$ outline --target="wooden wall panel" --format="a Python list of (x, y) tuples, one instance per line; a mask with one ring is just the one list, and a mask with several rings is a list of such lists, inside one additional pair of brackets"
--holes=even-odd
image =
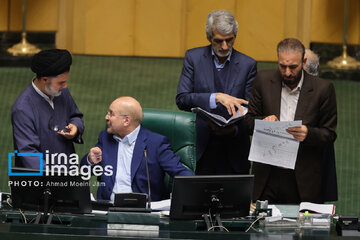
[[(311, 41), (317, 42), (334, 43), (343, 43), (344, 21), (344, 12), (345, 0), (340, 1), (338, 0), (312, 0), (312, 11), (311, 34)], [(355, 44), (360, 44), (360, 2), (357, 0), (350, 0), (348, 9), (349, 13), (348, 20), (348, 43)]]
[(243, 0), (238, 2), (237, 8), (235, 14), (239, 24), (239, 31), (236, 42), (235, 47), (241, 51), (257, 60), (266, 61), (273, 61), (276, 57), (276, 47), (278, 42), (284, 38), (284, 31), (285, 26), (284, 15), (285, 10), (284, 3), (285, 0), (265, 1), (251, 1)]
[[(239, 23), (239, 31), (234, 47), (259, 61), (276, 61), (276, 44), (285, 37), (297, 37), (308, 47), (310, 42), (343, 43), (344, 0), (258, 0), (254, 1), (242, 0), (106, 0), (28, 0), (27, 27), (29, 31), (57, 31), (57, 47), (66, 48), (75, 53), (82, 54), (169, 57), (183, 57), (186, 50), (192, 48), (209, 44), (205, 32), (206, 19), (209, 12), (216, 9), (226, 9), (232, 11)], [(10, 6), (6, 7), (8, 0), (0, 0), (1, 7), (0, 12), (0, 30), (20, 31), (22, 26), (21, 8), (22, 0), (11, 0)], [(348, 44), (360, 44), (360, 0), (350, 0), (349, 15)], [(9, 17), (7, 11), (11, 12)]]
[(128, 0), (104, 0), (100, 1), (96, 0), (87, 0), (87, 10), (85, 13), (85, 25), (86, 29), (84, 35), (86, 39), (85, 50), (86, 54), (115, 55), (134, 55), (134, 24), (135, 16), (134, 7), (136, 1)]
[(0, 31), (7, 31), (8, 29), (8, 9), (9, 7), (8, 0), (0, 0)]
[[(56, 31), (58, 28), (58, 18), (59, 4), (59, 0), (26, 0), (26, 29), (29, 31)], [(9, 25), (10, 31), (22, 31), (22, 8), (23, 0), (9, 0), (10, 6), (10, 12)]]
[(135, 32), (134, 36), (135, 40), (134, 56), (150, 56), (173, 57), (179, 57), (182, 35), (181, 37), (182, 29), (181, 31), (183, 11), (181, 13), (182, 7), (180, 0), (165, 1), (163, 0), (154, 0), (150, 1), (146, 0), (136, 0), (135, 14)]
[(57, 31), (59, 23), (58, 24), (59, 15), (58, 17), (59, 9), (59, 0), (27, 0), (27, 31)]

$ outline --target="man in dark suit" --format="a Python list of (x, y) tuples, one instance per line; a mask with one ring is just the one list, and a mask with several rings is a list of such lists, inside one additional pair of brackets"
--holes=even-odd
[[(323, 158), (323, 174), (322, 189), (323, 193), (321, 195), (324, 202), (331, 201), (338, 201), (338, 194), (337, 181), (336, 172), (335, 155), (334, 144), (330, 144), (327, 148), (324, 149)], [(319, 76), (319, 56), (310, 49), (305, 49), (305, 53), (304, 58), (306, 58), (306, 62), (302, 68), (309, 74), (315, 76)]]
[[(233, 45), (235, 41), (238, 29), (238, 23), (230, 12), (223, 10), (218, 10), (210, 13), (207, 19), (206, 29), (207, 39), (210, 41), (211, 45), (188, 50), (185, 55), (183, 68), (177, 90), (176, 103), (180, 110), (190, 111), (193, 107), (200, 107), (209, 112), (215, 113), (227, 118), (235, 114), (237, 109), (242, 110), (241, 104), (246, 104), (249, 97), (251, 86), (257, 71), (255, 60), (233, 49)], [(225, 128), (221, 128), (217, 127), (212, 123), (198, 117), (196, 120), (197, 136), (197, 159), (196, 174), (234, 174), (241, 173), (245, 174), (249, 173), (250, 164), (247, 160), (250, 144), (248, 133), (242, 122)]]
[[(107, 131), (100, 132), (98, 142), (82, 160), (80, 165), (91, 165), (95, 168), (98, 164), (105, 170), (111, 166), (114, 173), (109, 176), (102, 174), (99, 178), (101, 183), (98, 188), (97, 195), (98, 199), (114, 200), (114, 193), (128, 193), (132, 192), (141, 193), (148, 193), (148, 178), (150, 182), (151, 196), (151, 201), (157, 201), (169, 198), (169, 194), (166, 189), (164, 182), (164, 178), (165, 172), (173, 177), (179, 175), (194, 175), (180, 163), (180, 158), (174, 154), (166, 137), (150, 131), (142, 127), (140, 124), (143, 118), (143, 113), (140, 103), (131, 97), (121, 97), (112, 102), (105, 117), (108, 126)], [(149, 173), (147, 174), (147, 164)]]
[(262, 119), (270, 121), (285, 121), (302, 120), (302, 127), (287, 128), (287, 132), (300, 142), (296, 163), (294, 170), (282, 168), (260, 163), (253, 162), (253, 171), (255, 178), (253, 200), (267, 200), (271, 203), (298, 203), (303, 201), (318, 202), (323, 202), (322, 195), (322, 184), (324, 172), (323, 153), (325, 148), (332, 144), (336, 139), (337, 111), (335, 91), (333, 84), (328, 81), (308, 74), (302, 69), (306, 61), (304, 57), (305, 48), (299, 40), (290, 38), (282, 41), (277, 46), (279, 70), (268, 70), (259, 72), (254, 82), (249, 102), (249, 111), (245, 119), (252, 130), (254, 126), (254, 119)]

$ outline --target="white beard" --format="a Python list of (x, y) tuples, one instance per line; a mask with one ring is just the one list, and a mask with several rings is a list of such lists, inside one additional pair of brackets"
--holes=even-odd
[(45, 86), (45, 90), (47, 93), (49, 95), (53, 97), (55, 97), (60, 96), (62, 92), (61, 91), (60, 89), (59, 91), (53, 90), (49, 85), (51, 84)]

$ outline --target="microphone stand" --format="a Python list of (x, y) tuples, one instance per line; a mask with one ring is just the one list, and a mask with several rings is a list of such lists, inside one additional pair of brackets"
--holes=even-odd
[(36, 47), (36, 46), (29, 43), (26, 38), (26, 0), (23, 0), (22, 9), (22, 16), (23, 20), (22, 27), (22, 38), (21, 42), (12, 46), (11, 48), (7, 49), (7, 53), (8, 52), (14, 56), (18, 56), (33, 55), (39, 52), (41, 50)]

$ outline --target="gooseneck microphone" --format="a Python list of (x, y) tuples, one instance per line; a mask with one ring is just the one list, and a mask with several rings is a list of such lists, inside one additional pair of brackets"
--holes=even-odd
[(148, 163), (147, 150), (145, 147), (144, 152), (145, 161), (146, 169), (147, 178), (148, 190), (148, 207), (151, 211), (151, 194), (150, 183), (149, 170)]

